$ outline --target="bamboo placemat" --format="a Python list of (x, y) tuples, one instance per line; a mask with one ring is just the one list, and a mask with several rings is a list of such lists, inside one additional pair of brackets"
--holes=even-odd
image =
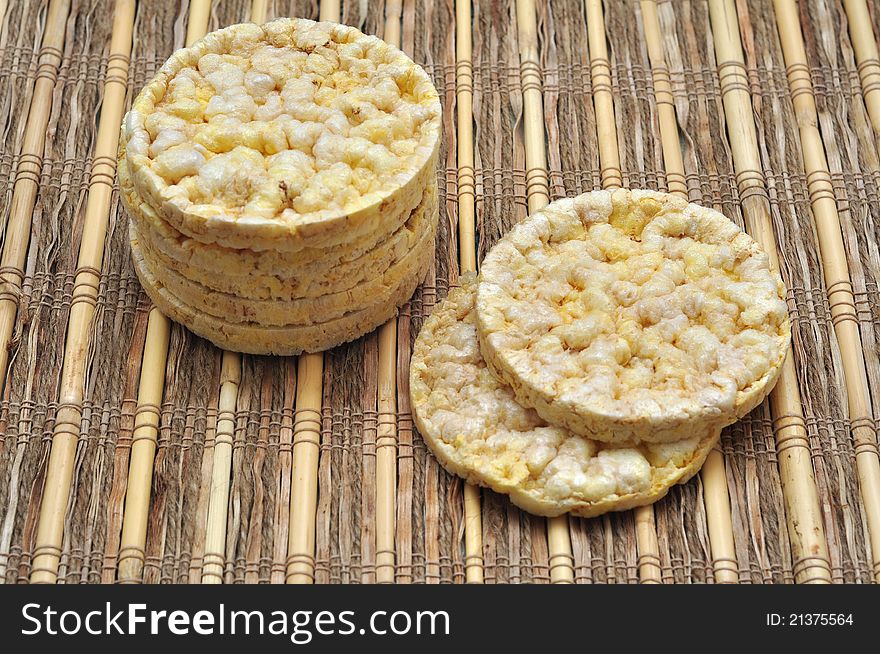
[[(880, 4), (863, 0), (521, 0), (253, 1), (0, 0), (0, 208), (3, 217), (0, 301), (0, 366), (5, 376), (0, 414), (0, 578), (5, 582), (428, 582), (691, 582), (698, 583), (875, 582), (880, 580), (880, 472), (875, 415), (880, 415), (880, 63), (875, 35), (880, 33)], [(413, 427), (407, 392), (408, 354), (426, 314), (513, 224), (550, 200), (599, 187), (656, 187), (716, 207), (772, 250), (788, 286), (794, 350), (778, 387), (766, 404), (728, 430), (699, 477), (650, 508), (587, 520), (546, 520), (526, 515), (492, 492), (467, 487), (441, 470)], [(337, 19), (397, 43), (432, 74), (443, 101), (445, 136), (438, 173), (441, 214), (435, 261), (427, 280), (395, 321), (363, 339), (318, 356), (276, 358), (223, 353), (152, 311), (129, 263), (127, 224), (113, 184), (117, 123), (128, 103), (172, 51), (210, 28), (283, 15)]]

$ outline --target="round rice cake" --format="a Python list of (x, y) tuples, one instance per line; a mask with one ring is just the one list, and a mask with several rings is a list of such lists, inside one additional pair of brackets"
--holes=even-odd
[(662, 192), (621, 190), (593, 192), (555, 202), (516, 225), (486, 256), (481, 271), (476, 304), (482, 354), (495, 373), (513, 388), (520, 402), (535, 409), (546, 421), (605, 442), (669, 442), (732, 423), (759, 404), (774, 386), (790, 344), (790, 327), (783, 283), (756, 242), (720, 213)]
[[(155, 228), (155, 222), (163, 220), (137, 196), (127, 179), (123, 160), (119, 174), (121, 197), (129, 215), (136, 225), (145, 254), (152, 260), (154, 270), (160, 265), (212, 290), (254, 300), (290, 300), (315, 297), (348, 290), (382, 274), (417, 247), (426, 234), (436, 228), (438, 202), (436, 181), (430, 183), (420, 203), (394, 234), (384, 237), (371, 250), (359, 245), (348, 251), (342, 246), (326, 249), (311, 248), (294, 253), (267, 251), (238, 250), (200, 243), (181, 234), (171, 235)], [(305, 255), (310, 261), (298, 262), (299, 255)]]
[(125, 160), (121, 154), (118, 169), (120, 194), (131, 218), (137, 223), (139, 233), (151, 242), (158, 255), (162, 255), (169, 265), (189, 278), (221, 291), (235, 293), (251, 292), (253, 299), (289, 299), (323, 294), (335, 280), (351, 280), (352, 286), (359, 282), (355, 276), (373, 274), (383, 263), (396, 261), (412, 246), (428, 224), (430, 201), (436, 202), (437, 182), (432, 179), (416, 205), (394, 220), (395, 232), (376, 232), (330, 247), (306, 247), (292, 251), (238, 249), (202, 243), (183, 234), (174, 228), (138, 195), (132, 184)]
[(509, 496), (514, 504), (532, 513), (551, 517), (564, 513), (587, 517), (649, 504), (663, 497), (672, 485), (686, 482), (697, 472), (721, 434), (719, 429), (701, 430), (678, 442), (622, 446), (594, 441), (544, 422), (535, 411), (519, 405), (511, 388), (498, 379), (487, 367), (479, 348), (474, 307), (476, 279), (463, 278), (425, 322), (414, 345), (410, 371), (411, 402), (418, 430), (441, 464), (450, 472)]
[(324, 295), (286, 300), (259, 300), (214, 290), (187, 278), (166, 265), (157, 258), (148, 240), (140, 240), (141, 251), (146, 265), (150, 267), (155, 278), (181, 301), (194, 309), (234, 323), (254, 323), (266, 326), (288, 326), (324, 323), (354, 312), (387, 302), (396, 295), (399, 286), (410, 287), (413, 279), (424, 277), (424, 262), (433, 258), (436, 220), (405, 255), (386, 270), (360, 284), (342, 291), (330, 291)]
[(327, 322), (303, 326), (267, 327), (251, 323), (231, 323), (198, 311), (183, 303), (156, 279), (144, 261), (137, 233), (132, 224), (129, 229), (133, 263), (142, 287), (161, 313), (222, 349), (260, 355), (295, 355), (304, 352), (320, 352), (356, 339), (370, 332), (396, 315), (397, 309), (408, 301), (430, 266), (431, 258), (425, 259), (419, 276), (398, 287), (396, 293), (385, 303), (379, 303), (367, 309), (353, 312)]
[(388, 233), (394, 230), (388, 223), (416, 205), (434, 172), (441, 131), (441, 107), (436, 89), (424, 70), (396, 48), (351, 26), (284, 17), (261, 26), (238, 24), (208, 34), (192, 46), (176, 51), (137, 97), (123, 122), (121, 139), (131, 179), (140, 196), (179, 231), (204, 243), (217, 243), (228, 247), (295, 251), (305, 246), (332, 246), (375, 231)]

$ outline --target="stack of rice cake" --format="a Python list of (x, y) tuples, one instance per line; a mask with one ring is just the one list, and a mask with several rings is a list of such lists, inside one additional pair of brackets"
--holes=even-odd
[(120, 192), (129, 215), (132, 252), (137, 273), (148, 295), (162, 312), (222, 348), (258, 354), (291, 354), (320, 351), (364, 335), (392, 317), (423, 278), (433, 257), (438, 210), (435, 168), (441, 129), (441, 110), (437, 92), (424, 70), (393, 46), (345, 25), (282, 18), (262, 26), (243, 24), (222, 29), (175, 53), (138, 96), (123, 122), (119, 161)]
[(553, 516), (567, 512), (586, 517), (652, 503), (697, 473), (724, 428), (761, 402), (777, 381), (791, 340), (784, 285), (756, 243), (720, 213), (659, 192), (619, 190), (594, 192), (555, 202), (515, 226), (485, 257), (479, 278), (466, 277), (433, 312), (418, 335), (411, 364), (411, 399), (418, 429), (441, 463), (451, 472), (505, 494), (517, 505), (539, 515)]

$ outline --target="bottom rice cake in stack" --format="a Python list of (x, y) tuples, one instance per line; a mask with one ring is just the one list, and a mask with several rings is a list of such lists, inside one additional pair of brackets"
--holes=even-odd
[(487, 254), (478, 281), (467, 277), (428, 318), (414, 346), (410, 385), (416, 423), (427, 444), (449, 471), (510, 496), (514, 503), (533, 513), (550, 516), (567, 512), (584, 517), (652, 503), (697, 472), (724, 428), (758, 404), (774, 386), (789, 346), (790, 329), (782, 282), (756, 243), (720, 213), (659, 192), (619, 190), (595, 192), (557, 201), (518, 224)]
[(396, 48), (347, 26), (296, 19), (281, 19), (262, 26), (236, 25), (210, 34), (192, 46), (176, 52), (138, 96), (124, 122), (119, 161), (120, 192), (129, 214), (133, 260), (144, 288), (162, 312), (223, 348), (253, 353), (289, 354), (322, 350), (359, 337), (391, 318), (425, 276), (433, 256), (439, 208), (434, 174), (440, 134), (440, 107), (437, 93), (426, 73)]

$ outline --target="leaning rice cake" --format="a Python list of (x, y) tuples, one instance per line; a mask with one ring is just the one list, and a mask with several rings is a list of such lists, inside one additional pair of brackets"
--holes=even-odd
[(391, 232), (388, 220), (398, 218), (406, 207), (414, 207), (433, 175), (441, 129), (441, 110), (437, 92), (426, 72), (395, 47), (349, 26), (286, 18), (262, 25), (240, 24), (213, 32), (190, 47), (176, 51), (137, 97), (124, 120), (121, 140), (134, 188), (173, 228), (200, 241), (236, 248), (296, 250), (306, 246), (330, 246), (374, 231)]
[(198, 311), (182, 302), (160, 283), (145, 264), (136, 231), (132, 225), (129, 229), (133, 263), (142, 287), (158, 309), (172, 320), (181, 323), (197, 335), (209, 340), (218, 347), (229, 350), (254, 354), (293, 355), (305, 352), (319, 352), (356, 339), (384, 323), (396, 314), (397, 308), (406, 303), (426, 274), (432, 258), (425, 258), (422, 268), (414, 278), (399, 286), (396, 292), (388, 301), (363, 310), (353, 312), (328, 322), (305, 326), (287, 327), (267, 327), (251, 323), (231, 323)]
[(462, 286), (451, 290), (448, 297), (435, 309), (422, 328), (415, 343), (410, 372), (410, 392), (415, 421), (421, 435), (446, 469), (472, 482), (508, 495), (514, 504), (535, 514), (553, 516), (567, 512), (586, 517), (647, 504), (662, 498), (673, 484), (687, 482), (699, 469), (721, 433), (717, 429), (694, 432), (693, 437), (672, 443), (617, 446), (590, 440), (559, 427), (548, 426), (533, 410), (520, 406), (511, 389), (492, 374), (482, 358), (478, 342), (474, 305), (475, 279), (462, 278)]
[[(423, 278), (424, 262), (433, 259), (436, 218), (410, 250), (398, 261), (383, 271), (355, 286), (341, 291), (329, 291), (323, 295), (285, 300), (259, 300), (214, 290), (189, 279), (167, 266), (157, 258), (148, 241), (140, 241), (141, 251), (146, 265), (150, 267), (155, 278), (181, 301), (194, 309), (234, 323), (251, 322), (266, 326), (291, 326), (326, 322), (378, 304), (384, 304), (396, 295), (400, 286), (410, 286), (412, 279)], [(435, 204), (432, 215), (437, 216)]]
[(546, 421), (601, 441), (667, 442), (723, 427), (754, 408), (774, 386), (789, 346), (790, 328), (783, 284), (759, 246), (721, 213), (660, 192), (619, 190), (594, 192), (554, 202), (515, 226), (488, 254), (481, 269), (476, 306), (482, 353), (490, 367), (514, 389), (520, 402), (535, 409)]

